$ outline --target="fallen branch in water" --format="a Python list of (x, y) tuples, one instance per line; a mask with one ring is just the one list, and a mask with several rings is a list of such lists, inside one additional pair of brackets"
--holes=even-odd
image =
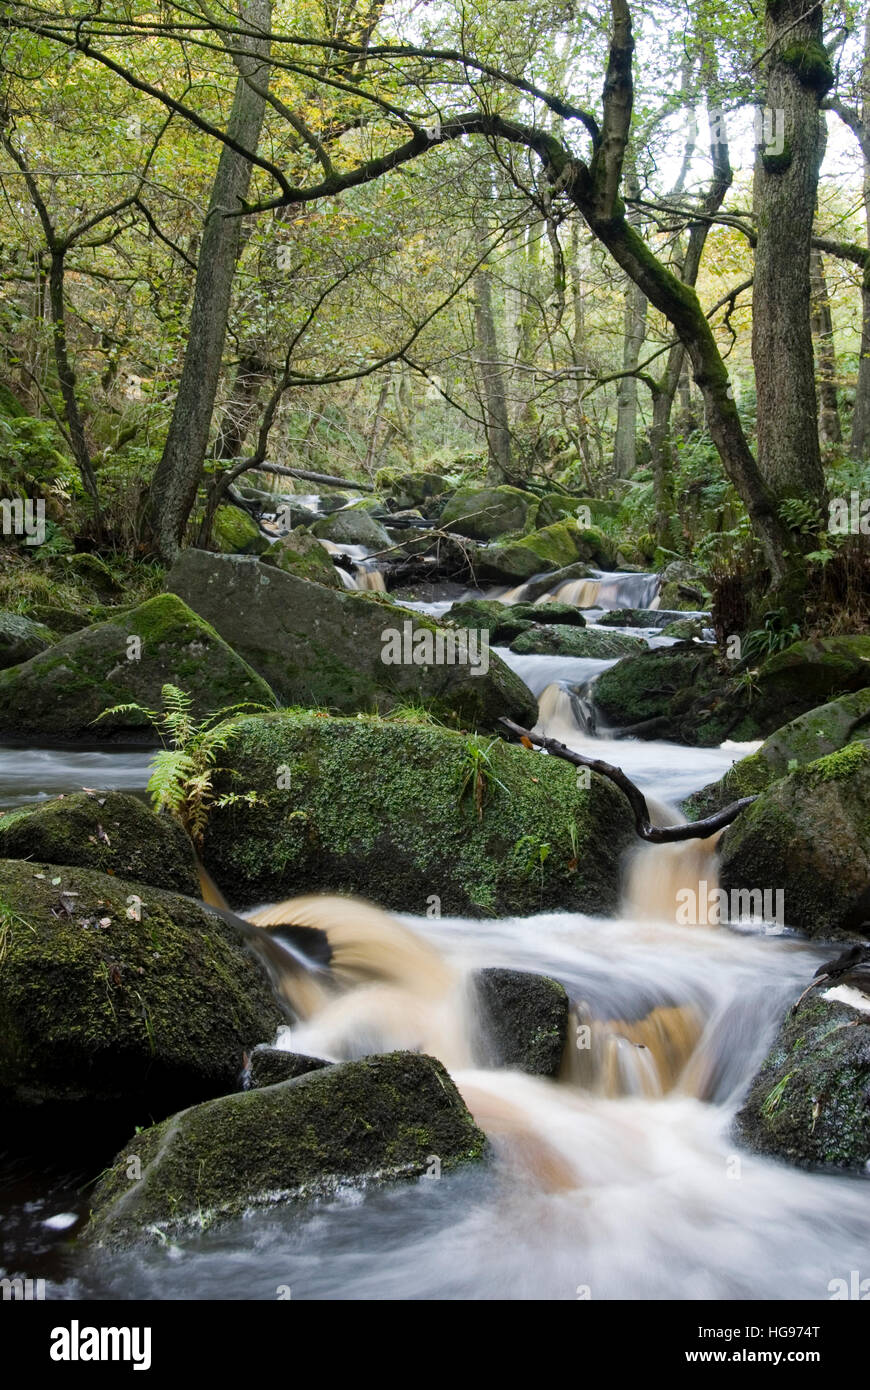
[(732, 823), (740, 812), (755, 801), (756, 797), (742, 798), (717, 813), (699, 821), (667, 827), (656, 827), (651, 824), (646, 799), (638, 787), (618, 768), (598, 759), (592, 759), (573, 751), (559, 741), (539, 735), (522, 727), (506, 717), (498, 721), (517, 737), (545, 750), (551, 755), (581, 767), (587, 767), (615, 783), (626, 794), (634, 813), (636, 831), (640, 838), (651, 843), (666, 843), (706, 837)]

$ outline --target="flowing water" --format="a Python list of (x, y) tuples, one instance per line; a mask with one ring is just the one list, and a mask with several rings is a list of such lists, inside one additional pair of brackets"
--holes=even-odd
[[(325, 897), (252, 910), (249, 918), (281, 939), (281, 927), (296, 922), (326, 930), (332, 953), (330, 969), (305, 972), (296, 947), (287, 959), (287, 988), (300, 1021), (278, 1033), (278, 1046), (340, 1061), (394, 1048), (420, 1048), (442, 1058), (494, 1149), (487, 1166), (383, 1189), (347, 1189), (302, 1211), (280, 1206), (166, 1248), (109, 1257), (77, 1254), (67, 1228), (82, 1202), (68, 1183), (46, 1184), (36, 1196), (13, 1172), (0, 1199), (7, 1212), (16, 1269), (48, 1275), (52, 1297), (274, 1299), (281, 1285), (296, 1299), (827, 1299), (829, 1282), (863, 1266), (870, 1234), (868, 1191), (859, 1179), (801, 1172), (742, 1150), (733, 1136), (734, 1115), (789, 1001), (797, 997), (826, 952), (797, 938), (753, 928), (680, 927), (674, 911), (675, 890), (717, 877), (712, 840), (631, 850), (623, 867), (623, 907), (615, 919), (556, 912), (520, 920), (395, 918), (373, 907)], [(673, 805), (688, 792), (719, 776), (746, 748), (691, 749), (660, 742), (592, 738), (566, 690), (583, 684), (578, 662), (566, 670), (563, 659), (508, 656), (514, 668), (540, 688), (540, 726), (577, 748), (620, 765), (645, 791), (658, 824), (678, 818)], [(474, 969), (495, 964), (546, 973), (562, 981), (572, 1001), (568, 1042), (558, 1081), (487, 1067), (471, 979)], [(80, 773), (88, 785), (131, 785), (144, 779), (144, 754), (103, 754), (102, 764), (72, 762), (93, 754), (0, 751), (0, 804), (71, 787)]]

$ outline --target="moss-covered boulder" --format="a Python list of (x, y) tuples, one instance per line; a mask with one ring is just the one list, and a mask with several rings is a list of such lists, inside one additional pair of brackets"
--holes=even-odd
[(317, 538), (306, 531), (298, 529), (276, 540), (263, 557), (263, 563), (275, 566), (284, 572), (305, 580), (320, 583), (332, 588), (344, 588), (335, 566), (326, 550)]
[(510, 607), (497, 600), (473, 599), (465, 599), (453, 604), (446, 615), (450, 623), (470, 629), (485, 630), (492, 636), (498, 625), (513, 611)]
[(92, 623), (92, 615), (82, 609), (74, 609), (52, 604), (30, 603), (27, 607), (27, 617), (39, 625), (46, 627), (54, 634), (63, 636), (83, 629)]
[(799, 768), (769, 787), (725, 832), (721, 842), (720, 880), (724, 889), (769, 888), (784, 890), (784, 920), (808, 935), (825, 939), (868, 935), (870, 928), (870, 742), (856, 741), (834, 753)]
[(801, 640), (767, 659), (759, 668), (753, 700), (753, 712), (766, 735), (799, 715), (839, 696), (870, 686), (870, 634)]
[(593, 773), (589, 789), (579, 786), (574, 768), (496, 739), (472, 738), (433, 725), (365, 717), (342, 719), (282, 713), (243, 720), (223, 759), (232, 772), (217, 780), (221, 791), (256, 789), (258, 802), (213, 810), (206, 833), (203, 858), (236, 903), (283, 899), (301, 891), (347, 891), (399, 910), (424, 913), (436, 896), (442, 912), (478, 915), (522, 914), (560, 907), (592, 912), (613, 910), (617, 904), (620, 855), (635, 837), (628, 802), (613, 784)]
[[(629, 728), (643, 736), (671, 738), (682, 741), (685, 717), (692, 709), (701, 689), (710, 690), (726, 685), (726, 677), (719, 672), (711, 651), (693, 644), (678, 644), (673, 646), (648, 650), (622, 660), (601, 675), (594, 685), (594, 697), (603, 725)], [(720, 743), (724, 736), (717, 725), (711, 732), (709, 743)]]
[(593, 563), (606, 568), (615, 562), (615, 548), (611, 540), (598, 527), (581, 528), (574, 520), (562, 520), (535, 531), (519, 540), (508, 544), (488, 547), (476, 557), (475, 568), (485, 577), (503, 577), (509, 580), (523, 581), (538, 574), (560, 570), (579, 562)]
[(546, 654), (603, 659), (619, 658), (647, 649), (644, 639), (617, 632), (608, 632), (559, 624), (545, 626), (535, 626), (522, 633), (511, 642), (510, 650), (518, 654)]
[[(520, 720), (534, 714), (535, 701), (521, 681), (491, 652), (485, 674), (469, 660), (439, 663), (433, 647), (434, 663), (427, 666), (403, 659), (414, 654), (414, 634), (445, 635), (446, 629), (431, 619), (363, 593), (329, 589), (244, 557), (219, 557), (191, 550), (184, 552), (168, 577), (168, 587), (217, 628), (224, 638), (262, 674), (285, 703), (352, 711), (388, 710), (407, 701), (427, 704), (436, 714), (466, 727), (493, 727), (503, 714)], [(406, 648), (405, 631), (412, 639)]]
[(20, 614), (2, 610), (0, 614), (0, 669), (4, 669), (24, 662), (48, 648), (56, 640), (53, 632), (46, 626)]
[(399, 509), (419, 508), (432, 499), (441, 496), (449, 490), (449, 483), (442, 475), (429, 471), (406, 473), (385, 469), (378, 472), (375, 479), (375, 486), (379, 494), (389, 497)]
[(539, 498), (513, 486), (483, 487), (468, 486), (460, 488), (449, 498), (441, 516), (441, 525), (473, 539), (486, 541), (507, 534), (529, 530), (533, 527), (538, 510)]
[[(436, 1162), (440, 1173), (483, 1158), (487, 1146), (441, 1062), (417, 1053), (398, 1052), (331, 1066), (276, 1085), (224, 1097), (192, 1108), (134, 1137), (96, 1188), (86, 1241), (99, 1246), (122, 1247), (138, 1241), (154, 1241), (242, 1215), (254, 1207), (327, 1195), (340, 1184), (409, 1180), (433, 1171)], [(139, 1158), (138, 1177), (130, 1179), (131, 1158)]]
[(565, 989), (560, 983), (548, 977), (524, 971), (496, 967), (476, 971), (472, 979), (477, 1007), (477, 1051), (484, 1066), (515, 1068), (533, 1075), (555, 1077), (559, 1072), (567, 1036), (569, 1003)]
[(80, 866), (198, 897), (200, 888), (195, 856), (189, 838), (179, 824), (169, 816), (155, 815), (139, 797), (119, 792), (80, 792), (0, 814), (0, 856), (10, 859), (35, 859), (68, 866)]
[(703, 640), (705, 629), (709, 629), (709, 622), (702, 618), (687, 617), (682, 619), (670, 621), (661, 628), (662, 635), (685, 641), (694, 639)]
[(870, 1012), (826, 996), (831, 986), (815, 988), (794, 1013), (788, 1013), (737, 1117), (737, 1133), (752, 1149), (802, 1167), (845, 1170), (866, 1175), (870, 1161)]
[(546, 495), (541, 499), (536, 520), (539, 527), (545, 527), (564, 518), (587, 518), (591, 524), (598, 525), (604, 520), (615, 518), (620, 512), (620, 503), (610, 500), (551, 493)]
[(684, 615), (676, 610), (667, 610), (626, 608), (606, 611), (596, 618), (596, 623), (607, 626), (618, 627), (633, 627), (649, 629), (655, 628), (664, 629), (673, 622), (685, 620)]
[(51, 1106), (73, 1106), (77, 1122), (86, 1121), (92, 1111), (124, 1116), (130, 1125), (236, 1088), (245, 1050), (273, 1035), (281, 1017), (265, 971), (230, 924), (190, 899), (134, 880), (35, 860), (0, 860), (0, 924), (4, 945), (0, 982), (0, 1111), (11, 1108), (26, 1112)]
[(355, 507), (351, 506), (334, 513), (314, 523), (311, 529), (313, 536), (339, 544), (359, 544), (373, 551), (383, 551), (391, 545), (390, 537), (382, 524), (372, 516), (365, 507)]
[(700, 569), (689, 561), (676, 560), (667, 565), (661, 574), (661, 584), (658, 597), (661, 607), (674, 610), (693, 611), (709, 607), (709, 577)]
[(866, 689), (814, 709), (792, 721), (771, 735), (757, 751), (737, 761), (720, 780), (691, 795), (683, 804), (683, 809), (692, 820), (714, 813), (737, 798), (757, 794), (791, 771), (839, 749), (856, 740), (870, 738), (870, 689)]
[(275, 704), (271, 689), (227, 644), (211, 626), (173, 594), (163, 594), (107, 621), (74, 633), (23, 664), (0, 672), (0, 727), (13, 736), (71, 740), (135, 738), (151, 742), (155, 738), (145, 717), (131, 710), (93, 723), (102, 712), (126, 702), (159, 709), (162, 686), (167, 682), (184, 688), (193, 698), (193, 711), (199, 716), (242, 701)]
[(858, 636), (804, 640), (767, 659), (749, 679), (741, 679), (729, 662), (721, 661), (711, 646), (683, 642), (626, 659), (602, 675), (595, 687), (595, 699), (607, 724), (630, 728), (641, 736), (672, 738), (681, 742), (711, 746), (729, 738), (743, 742), (768, 737), (788, 721), (837, 696), (859, 690), (870, 683), (870, 637)]
[(259, 555), (269, 548), (269, 541), (261, 533), (255, 521), (247, 511), (231, 504), (224, 504), (217, 508), (212, 529), (212, 542), (220, 552)]

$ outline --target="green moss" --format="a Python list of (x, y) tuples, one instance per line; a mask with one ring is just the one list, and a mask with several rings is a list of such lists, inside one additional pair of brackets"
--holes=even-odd
[(212, 540), (216, 548), (223, 553), (261, 554), (269, 548), (269, 542), (261, 533), (256, 523), (246, 510), (229, 504), (218, 506), (215, 516), (212, 531)]
[(738, 1131), (752, 1148), (806, 1168), (839, 1168), (863, 1174), (870, 1155), (870, 1110), (867, 1105), (867, 1086), (870, 1079), (870, 1025), (866, 1016), (840, 1003), (826, 1001), (815, 990), (793, 1015), (789, 1013), (751, 1088), (737, 1121)]
[(801, 84), (824, 96), (834, 84), (834, 75), (830, 57), (823, 45), (816, 40), (806, 40), (789, 44), (779, 55), (779, 61), (793, 70)]
[[(119, 1247), (137, 1240), (152, 1240), (241, 1215), (255, 1206), (302, 1200), (332, 1192), (339, 1183), (414, 1179), (427, 1172), (435, 1155), (443, 1173), (485, 1157), (486, 1138), (476, 1127), (443, 1064), (426, 1055), (398, 1052), (323, 1068), (285, 1082), (211, 1101), (134, 1137), (96, 1189), (87, 1241)], [(130, 1155), (140, 1158), (142, 1177), (132, 1184), (128, 1177)]]
[[(39, 861), (0, 860), (0, 895), (33, 929), (15, 934), (0, 972), (0, 1107), (99, 1105), (133, 1116), (168, 1113), (172, 1108), (224, 1092), (235, 1085), (244, 1049), (273, 1035), (281, 1016), (265, 974), (234, 929), (190, 899), (130, 879)], [(140, 900), (140, 917), (128, 915), (131, 894)]]
[[(480, 818), (468, 779), (468, 740), (448, 729), (366, 717), (335, 719), (282, 714), (245, 719), (225, 757), (236, 775), (219, 780), (219, 790), (254, 788), (262, 799), (255, 807), (212, 812), (205, 840), (205, 862), (236, 902), (281, 898), (302, 890), (352, 891), (401, 910), (425, 912), (430, 895), (438, 896), (443, 912), (525, 913), (561, 906), (593, 911), (613, 909), (617, 903), (619, 855), (633, 839), (633, 821), (626, 801), (613, 784), (593, 774), (589, 790), (578, 788), (574, 769), (498, 740), (481, 743), (489, 763), (488, 792)], [(540, 873), (530, 876), (521, 843), (530, 833), (552, 847)], [(278, 767), (286, 768), (284, 788), (277, 788)]]

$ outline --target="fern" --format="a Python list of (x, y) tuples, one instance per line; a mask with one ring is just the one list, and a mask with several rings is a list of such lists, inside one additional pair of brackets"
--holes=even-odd
[(242, 702), (210, 713), (198, 721), (192, 713), (193, 699), (187, 692), (168, 682), (161, 688), (162, 708), (159, 712), (132, 702), (104, 710), (96, 720), (134, 712), (145, 716), (157, 733), (163, 746), (154, 754), (147, 789), (154, 811), (172, 815), (181, 822), (197, 849), (201, 846), (210, 810), (243, 802), (254, 804), (257, 793), (236, 794), (215, 798), (214, 778), (222, 770), (217, 763), (218, 755), (225, 751), (243, 717), (250, 713), (266, 711), (267, 706), (251, 702)]

